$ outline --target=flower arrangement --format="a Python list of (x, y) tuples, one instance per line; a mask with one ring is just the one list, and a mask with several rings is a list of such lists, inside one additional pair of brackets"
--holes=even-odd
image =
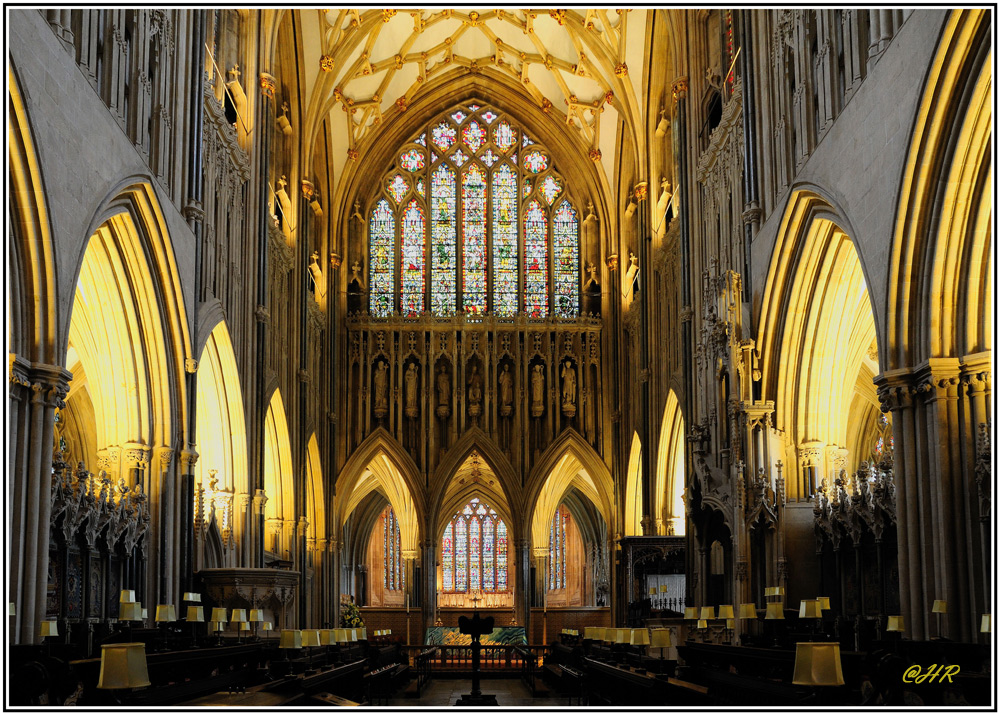
[(355, 603), (351, 602), (350, 603), (342, 604), (340, 620), (341, 627), (348, 628), (361, 628), (366, 627), (361, 616), (360, 608)]

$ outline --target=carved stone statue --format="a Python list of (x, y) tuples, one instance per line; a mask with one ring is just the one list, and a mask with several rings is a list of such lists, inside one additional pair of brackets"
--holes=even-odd
[(498, 378), (500, 402), (500, 415), (505, 417), (510, 415), (512, 411), (513, 394), (512, 393), (512, 378), (509, 370), (509, 366), (505, 363), (501, 372)]
[(385, 415), (387, 411), (387, 374), (388, 369), (385, 361), (379, 359), (376, 369), (374, 379), (374, 399), (375, 413), (377, 417), (381, 417)]
[(442, 363), (439, 367), (436, 379), (436, 384), (438, 403), (436, 413), (441, 419), (450, 416), (450, 402), (451, 394), (450, 379), (446, 367)]
[(575, 368), (570, 360), (566, 360), (562, 369), (561, 376), (563, 380), (562, 399), (562, 407), (564, 414), (571, 417), (575, 415), (576, 411), (576, 402), (577, 380)]
[(406, 371), (404, 378), (405, 406), (405, 413), (407, 417), (416, 418), (418, 413), (417, 398), (418, 372), (416, 363), (411, 362)]
[(482, 393), (482, 378), (478, 371), (478, 366), (473, 363), (471, 374), (469, 378), (468, 385), (469, 416), (476, 417), (481, 413)]
[(544, 412), (544, 387), (545, 379), (542, 365), (536, 364), (532, 370), (531, 382), (532, 400), (531, 413), (533, 417), (540, 417)]

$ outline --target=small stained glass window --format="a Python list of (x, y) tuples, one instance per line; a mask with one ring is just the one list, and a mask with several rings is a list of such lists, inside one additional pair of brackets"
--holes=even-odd
[(393, 313), (395, 248), (395, 218), (387, 199), (380, 199), (372, 211), (370, 226), (370, 313), (376, 317), (387, 317)]
[(531, 317), (545, 317), (548, 313), (548, 280), (547, 219), (539, 201), (531, 201), (527, 207), (524, 224), (525, 245), (524, 249), (525, 293), (525, 313)]
[(515, 132), (511, 126), (506, 120), (501, 120), (493, 130), (493, 137), (494, 143), (500, 151), (506, 153), (516, 144), (516, 136)]
[(400, 174), (396, 174), (389, 182), (388, 187), (389, 192), (397, 203), (401, 201), (409, 190), (409, 184)]
[(548, 175), (542, 181), (540, 191), (550, 206), (563, 189), (560, 181), (551, 175)]
[(548, 165), (547, 157), (541, 152), (537, 150), (532, 150), (524, 155), (524, 167), (529, 171), (536, 174), (546, 169)]
[(425, 157), (424, 152), (415, 148), (413, 148), (403, 153), (400, 157), (400, 164), (406, 171), (414, 172), (424, 168), (425, 164)]
[(498, 158), (493, 152), (492, 149), (488, 149), (482, 154), (481, 159), (487, 168), (491, 168)]
[(450, 158), (454, 162), (456, 166), (460, 167), (467, 161), (468, 157), (461, 149), (456, 149)]
[(485, 110), (481, 115), (483, 119), (488, 123), (486, 124), (491, 124), (499, 117), (491, 110)]
[(455, 142), (457, 133), (455, 128), (451, 125), (445, 122), (441, 122), (432, 129), (432, 142), (442, 151), (447, 151)]
[(466, 146), (474, 153), (478, 153), (479, 149), (486, 143), (486, 129), (478, 122), (474, 120), (468, 123), (462, 130), (462, 139)]

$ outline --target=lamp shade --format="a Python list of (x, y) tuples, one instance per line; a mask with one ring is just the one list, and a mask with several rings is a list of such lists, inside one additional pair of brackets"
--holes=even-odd
[(284, 649), (300, 649), (303, 645), (302, 630), (282, 630), (280, 637), (279, 648)]
[(703, 619), (699, 619), (697, 623), (697, 627), (700, 629), (706, 629), (708, 628), (708, 624), (707, 620)]
[(685, 607), (685, 613), (684, 618), (688, 620), (698, 620), (698, 611), (697, 607)]
[(606, 641), (607, 639), (606, 633), (607, 629), (603, 627), (597, 627), (595, 630), (595, 634), (594, 639), (598, 641)]
[(831, 610), (830, 601), (830, 597), (821, 597), (817, 597), (820, 603), (821, 610)]
[(219, 631), (223, 630), (224, 625), (225, 624), (213, 621), (209, 621), (208, 627), (210, 631)]
[(243, 622), (239, 622), (239, 631), (244, 632), (251, 630), (251, 626), (250, 622), (245, 621)]
[(735, 627), (735, 619), (726, 619), (726, 628), (731, 630), (736, 628)]
[(719, 610), (718, 617), (721, 619), (731, 619), (735, 618), (734, 609), (732, 605), (720, 605)]
[(639, 629), (632, 629), (631, 634), (631, 639), (630, 641), (631, 645), (649, 645), (649, 631), (643, 627)]
[(715, 612), (714, 607), (701, 607), (699, 618), (702, 620), (710, 620), (715, 619)]
[(655, 586), (650, 586), (649, 589), (649, 595), (655, 595), (657, 591)]
[(666, 584), (661, 584), (659, 587), (659, 592), (661, 593), (665, 593), (669, 590)]
[(933, 602), (932, 611), (934, 613), (947, 613), (947, 602), (944, 600), (936, 600)]
[(335, 640), (334, 633), (333, 629), (321, 629), (319, 632), (320, 640), (320, 644), (326, 646), (335, 644)]
[(204, 622), (204, 613), (203, 606), (187, 606), (186, 620), (189, 622)]
[(212, 609), (211, 620), (218, 623), (226, 623), (227, 621), (226, 609), (223, 607), (216, 607)]
[(149, 617), (148, 616), (148, 611), (145, 607), (141, 607), (140, 610), (140, 617), (143, 621), (144, 620)]
[(131, 603), (135, 602), (135, 590), (122, 590), (120, 593), (119, 603)]
[(755, 619), (757, 616), (757, 612), (755, 603), (744, 603), (739, 605), (738, 615), (740, 619)]
[(97, 689), (125, 689), (148, 686), (150, 682), (148, 675), (144, 643), (118, 643), (102, 645), (100, 674)]
[(981, 620), (981, 625), (980, 632), (984, 633), (988, 633), (992, 631), (992, 618), (991, 614), (983, 614)]
[(249, 622), (254, 622), (259, 623), (264, 621), (262, 609), (251, 609), (249, 616)]
[(596, 627), (585, 627), (584, 634), (584, 638), (587, 639), (594, 640), (597, 629)]
[(121, 602), (119, 608), (119, 621), (137, 621), (141, 620), (141, 604), (133, 602)]
[(616, 629), (615, 643), (620, 644), (627, 644), (630, 640), (630, 633), (629, 629)]
[(201, 603), (201, 594), (194, 592), (185, 592), (183, 595), (183, 601), (188, 602), (194, 602)]
[(272, 623), (268, 621), (263, 621), (265, 622), (262, 622), (260, 627), (262, 631), (269, 631), (273, 630), (273, 625)]
[(831, 642), (805, 642), (796, 644), (796, 656), (792, 684), (802, 685), (825, 686), (832, 686), (843, 685), (844, 681), (841, 664), (840, 644)]
[(233, 609), (230, 621), (234, 623), (238, 623), (247, 622), (246, 609)]
[(318, 630), (313, 629), (301, 630), (301, 643), (303, 647), (312, 647), (320, 645), (320, 634)]
[(821, 618), (822, 616), (820, 602), (817, 598), (813, 600), (802, 600), (800, 603), (799, 618)]
[(765, 597), (770, 597), (776, 595), (776, 587), (766, 587), (765, 590)]
[(888, 616), (888, 621), (886, 630), (889, 632), (904, 632), (904, 618), (900, 615), (896, 615), (894, 616)]
[(348, 637), (351, 642), (358, 642), (358, 629), (348, 629)]
[(58, 622), (55, 620), (44, 620), (40, 622), (40, 627), (39, 636), (43, 637), (54, 636), (59, 636), (58, 627)]
[(765, 620), (784, 619), (784, 609), (783, 604), (775, 602), (771, 603), (768, 603), (765, 618)]
[(173, 622), (177, 620), (175, 606), (172, 604), (160, 604), (156, 606), (155, 622)]
[(360, 629), (359, 634), (359, 639), (362, 640), (367, 640), (367, 629), (368, 628), (364, 627)]
[(663, 648), (669, 647), (672, 645), (670, 633), (669, 629), (663, 628), (660, 628), (651, 630), (650, 647)]
[(347, 633), (346, 629), (339, 628), (334, 630), (335, 638), (336, 643), (344, 643), (348, 641)]

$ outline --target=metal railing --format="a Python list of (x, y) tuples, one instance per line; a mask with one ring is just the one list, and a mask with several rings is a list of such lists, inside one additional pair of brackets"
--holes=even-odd
[[(548, 645), (526, 645), (504, 644), (502, 645), (482, 645), (480, 655), (480, 667), (483, 672), (494, 672), (509, 671), (512, 675), (519, 674), (524, 663), (525, 654), (529, 653), (536, 664), (542, 663), (550, 650)], [(472, 672), (472, 645), (435, 645), (436, 653), (425, 657), (427, 668), (432, 672)], [(427, 648), (426, 644), (417, 646), (403, 646), (412, 664)]]

